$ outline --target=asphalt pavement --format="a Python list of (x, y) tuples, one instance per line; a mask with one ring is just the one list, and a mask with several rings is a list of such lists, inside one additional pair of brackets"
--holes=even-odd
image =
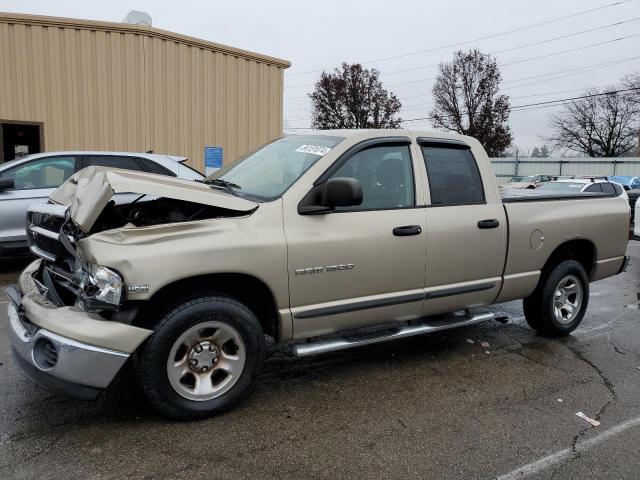
[[(5, 329), (4, 296), (0, 301), (0, 479), (61, 477), (66, 479), (175, 478), (370, 478), (505, 479), (638, 479), (640, 473), (640, 242), (629, 242), (632, 263), (626, 273), (591, 285), (590, 306), (582, 325), (571, 335), (561, 339), (546, 339), (535, 334), (524, 322), (520, 301), (495, 307), (511, 316), (507, 325), (495, 322), (347, 351), (302, 359), (291, 357), (289, 344), (274, 350), (250, 399), (232, 412), (200, 422), (180, 423), (161, 420), (147, 407), (127, 371), (97, 402), (84, 402), (50, 394), (30, 384), (14, 366)], [(0, 284), (13, 283), (24, 262), (1, 261)], [(575, 415), (580, 411), (601, 423), (596, 427)]]

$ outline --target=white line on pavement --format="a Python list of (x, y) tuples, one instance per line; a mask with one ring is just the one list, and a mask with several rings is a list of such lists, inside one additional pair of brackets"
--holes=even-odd
[(505, 480), (520, 479), (539, 472), (588, 450), (600, 443), (604, 442), (615, 436), (629, 429), (640, 425), (640, 417), (636, 417), (611, 428), (589, 439), (583, 441), (576, 444), (575, 450), (568, 448), (562, 450), (520, 467), (496, 478), (498, 480)]

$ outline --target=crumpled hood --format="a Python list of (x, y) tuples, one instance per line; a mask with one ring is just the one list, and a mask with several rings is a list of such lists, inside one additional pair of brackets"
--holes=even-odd
[(49, 198), (56, 203), (70, 207), (71, 218), (84, 232), (88, 232), (114, 193), (132, 193), (169, 198), (203, 204), (236, 211), (247, 212), (254, 210), (258, 205), (257, 203), (212, 189), (208, 186), (198, 182), (160, 175), (126, 170), (92, 166), (77, 172), (51, 194)]

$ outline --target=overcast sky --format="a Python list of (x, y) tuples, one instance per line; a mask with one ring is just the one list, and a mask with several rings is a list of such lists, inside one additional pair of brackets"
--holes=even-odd
[[(491, 0), (475, 1), (449, 0), (445, 2), (368, 0), (359, 2), (342, 0), (303, 1), (181, 0), (111, 0), (104, 2), (80, 0), (0, 0), (0, 10), (5, 11), (113, 21), (121, 21), (131, 9), (144, 10), (153, 17), (153, 26), (290, 60), (293, 66), (285, 72), (285, 128), (309, 127), (310, 114), (308, 95), (320, 69), (333, 68), (343, 62), (363, 62), (401, 56), (392, 60), (376, 61), (365, 65), (380, 70), (384, 84), (403, 102), (402, 119), (414, 119), (428, 116), (432, 84), (437, 62), (449, 60), (455, 49), (477, 47), (486, 53), (496, 52), (503, 78), (502, 91), (511, 97), (512, 106), (541, 102), (580, 95), (585, 88), (617, 85), (623, 75), (640, 70), (640, 36), (626, 39), (621, 38), (640, 34), (640, 0), (620, 0), (620, 4), (485, 40), (468, 41), (520, 28), (611, 4), (617, 0)], [(539, 137), (547, 133), (548, 115), (560, 107), (531, 109), (512, 113), (510, 121), (516, 144), (525, 150), (542, 142)], [(431, 128), (428, 120), (405, 123), (413, 128)], [(458, 47), (437, 48), (456, 43), (464, 43)], [(571, 52), (552, 54), (581, 47), (588, 47)], [(537, 41), (546, 43), (518, 48)], [(599, 67), (604, 62), (622, 61)], [(545, 42), (566, 35), (570, 37)]]

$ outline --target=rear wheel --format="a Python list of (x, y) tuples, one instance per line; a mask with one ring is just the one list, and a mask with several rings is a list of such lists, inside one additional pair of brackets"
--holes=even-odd
[(262, 329), (255, 315), (244, 305), (231, 298), (222, 296), (206, 296), (183, 303), (163, 316), (149, 339), (134, 357), (134, 365), (143, 390), (151, 405), (161, 414), (171, 418), (183, 420), (202, 418), (228, 409), (244, 398), (249, 392), (254, 375), (260, 370), (265, 354), (265, 341)]
[(525, 317), (529, 325), (541, 334), (547, 336), (558, 336), (567, 335), (579, 325), (583, 318), (588, 305), (589, 293), (589, 285), (587, 275), (583, 266), (578, 262), (571, 260), (564, 260), (551, 269), (545, 272), (533, 294), (524, 300), (523, 304)]

